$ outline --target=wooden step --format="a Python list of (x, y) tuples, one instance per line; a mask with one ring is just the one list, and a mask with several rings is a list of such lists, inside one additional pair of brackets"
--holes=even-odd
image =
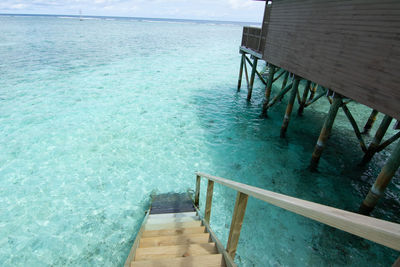
[(138, 248), (136, 252), (135, 261), (154, 259), (165, 258), (184, 257), (202, 255), (213, 254), (217, 254), (217, 249), (214, 243), (208, 243), (204, 244), (194, 244), (186, 245), (166, 246), (143, 248)]
[(167, 218), (174, 217), (176, 218), (181, 217), (185, 217), (189, 216), (189, 217), (193, 216), (197, 216), (197, 213), (195, 212), (182, 212), (180, 213), (173, 213), (155, 214), (151, 214), (150, 213), (149, 218)]
[(168, 229), (158, 230), (156, 230), (145, 231), (142, 233), (142, 237), (146, 237), (165, 236), (180, 235), (184, 234), (188, 234), (205, 233), (205, 227), (203, 226), (199, 227), (183, 228)]
[(201, 225), (201, 221), (191, 221), (189, 222), (177, 222), (169, 223), (151, 224), (146, 224), (145, 226), (145, 230), (155, 230), (168, 229), (183, 228), (200, 227)]
[(142, 238), (140, 239), (139, 248), (150, 247), (161, 246), (180, 245), (197, 243), (208, 243), (209, 239), (209, 234), (207, 233), (203, 233), (199, 234), (192, 234), (182, 235), (166, 236), (152, 237)]
[(173, 266), (184, 267), (197, 267), (195, 266), (204, 267), (218, 267), (225, 266), (224, 260), (222, 254), (214, 254), (212, 255), (204, 255), (185, 257), (175, 258), (161, 259), (155, 260), (133, 261), (131, 263), (131, 267), (169, 267)]
[(165, 223), (163, 224), (170, 223), (189, 222), (192, 221), (197, 221), (200, 219), (196, 216), (188, 216), (184, 217), (176, 217), (158, 218), (149, 218), (146, 223), (146, 225), (151, 224), (156, 224)]

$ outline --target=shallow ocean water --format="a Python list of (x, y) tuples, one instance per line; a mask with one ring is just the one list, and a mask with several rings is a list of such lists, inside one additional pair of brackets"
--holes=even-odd
[[(372, 162), (364, 168), (356, 167), (362, 154), (350, 125), (340, 111), (331, 138), (321, 160), (318, 174), (309, 172), (307, 167), (328, 107), (327, 100), (322, 99), (306, 110), (303, 117), (293, 116), (285, 139), (278, 138), (286, 101), (271, 109), (269, 119), (259, 118), (264, 87), (257, 80), (251, 103), (246, 102), (246, 90), (235, 93), (240, 57), (238, 53), (242, 29), (240, 24), (121, 19), (111, 20), (80, 20), (55, 17), (0, 17), (0, 266), (31, 265), (122, 266), (149, 204), (150, 193), (183, 192), (195, 185), (195, 171), (201, 171), (293, 196), (355, 212), (387, 158), (391, 148), (375, 156)], [(243, 227), (236, 260), (239, 266), (390, 266), (399, 255), (394, 251), (250, 198)], [(215, 184), (211, 225), (222, 241), (226, 244), (236, 192)], [(400, 223), (399, 202), (400, 180), (397, 174), (372, 216)], [(369, 108), (353, 103), (348, 106), (362, 127), (369, 114)], [(203, 206), (206, 184), (203, 180), (200, 200)]]

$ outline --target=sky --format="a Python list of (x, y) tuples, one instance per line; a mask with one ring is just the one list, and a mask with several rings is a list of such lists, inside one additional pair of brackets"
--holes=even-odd
[(137, 17), (166, 18), (197, 19), (254, 22), (261, 23), (263, 16), (265, 2), (246, 0), (0, 0), (0, 13), (9, 14), (54, 14), (79, 15), (79, 11), (82, 10), (82, 15)]

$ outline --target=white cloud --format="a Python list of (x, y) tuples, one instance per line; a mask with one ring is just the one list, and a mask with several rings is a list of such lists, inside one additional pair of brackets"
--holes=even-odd
[(252, 3), (250, 0), (228, 0), (230, 5), (233, 9), (239, 9), (249, 7), (253, 4)]
[(239, 20), (246, 21), (261, 22), (264, 8), (265, 2), (246, 0), (166, 0), (0, 0), (0, 13), (50, 14), (77, 15), (80, 9), (84, 15), (117, 16), (146, 17), (174, 18), (193, 19)]
[(23, 9), (28, 7), (28, 5), (26, 4), (19, 3), (21, 4), (14, 4), (10, 6), (10, 9)]

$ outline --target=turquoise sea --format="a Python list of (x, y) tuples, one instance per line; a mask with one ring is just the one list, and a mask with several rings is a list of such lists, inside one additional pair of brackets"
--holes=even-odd
[[(184, 192), (195, 185), (195, 171), (200, 171), (297, 197), (355, 212), (389, 155), (391, 148), (375, 156), (370, 164), (362, 168), (356, 166), (363, 154), (344, 114), (340, 112), (317, 173), (308, 172), (307, 167), (328, 107), (327, 99), (322, 99), (306, 110), (303, 117), (293, 116), (285, 139), (278, 138), (286, 101), (270, 110), (268, 119), (259, 118), (264, 90), (260, 81), (256, 82), (252, 102), (246, 103), (246, 90), (236, 94), (242, 24), (236, 23), (144, 19), (92, 18), (81, 21), (75, 17), (61, 16), (0, 16), (0, 266), (122, 266), (149, 204), (151, 192)], [(235, 262), (243, 266), (390, 266), (399, 255), (395, 251), (285, 211), (250, 198)], [(236, 192), (215, 184), (211, 225), (224, 244), (227, 240)], [(397, 174), (372, 216), (400, 223), (400, 176)], [(369, 108), (353, 103), (348, 106), (362, 127), (369, 114)], [(202, 182), (201, 203), (203, 208), (206, 184)]]

